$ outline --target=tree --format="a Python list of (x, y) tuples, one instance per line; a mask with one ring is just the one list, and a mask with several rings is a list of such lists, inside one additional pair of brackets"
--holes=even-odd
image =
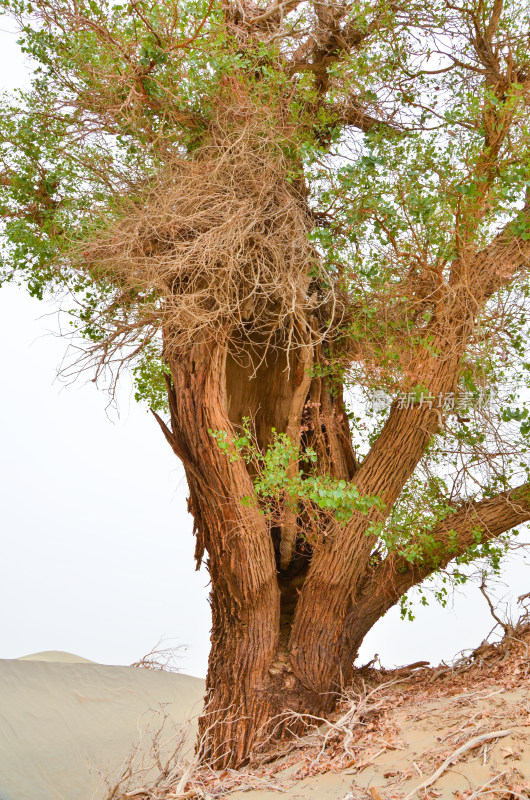
[[(365, 634), (384, 613), (429, 576), (459, 582), (474, 559), (486, 559), (495, 570), (513, 529), (530, 518), (526, 349), (530, 212), (528, 6), (518, 0), (324, 2), (228, 0), (134, 0), (124, 4), (87, 0), (2, 0), (2, 7), (20, 22), (22, 46), (35, 65), (33, 89), (4, 100), (0, 136), (4, 279), (25, 282), (35, 297), (54, 291), (64, 298), (80, 357), (72, 369), (90, 368), (111, 387), (126, 365), (135, 375), (138, 399), (148, 402), (170, 446), (185, 466), (195, 527), (197, 566), (207, 553), (213, 621), (207, 704), (201, 723), (205, 756), (218, 766), (243, 764), (271, 719), (287, 708), (324, 714), (353, 675), (356, 654)], [(363, 412), (363, 400), (375, 394), (389, 399)]]

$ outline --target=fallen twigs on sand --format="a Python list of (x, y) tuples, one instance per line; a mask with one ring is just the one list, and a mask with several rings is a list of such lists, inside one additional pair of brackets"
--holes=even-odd
[(427, 788), (433, 784), (460, 756), (483, 742), (488, 740), (501, 738), (511, 734), (513, 732), (510, 728), (506, 730), (490, 732), (473, 738), (466, 743), (455, 750), (451, 755), (447, 757), (439, 768), (427, 779), (416, 787), (406, 796), (404, 800), (410, 800), (419, 790)]
[[(224, 800), (235, 792), (258, 790), (296, 796), (300, 781), (325, 773), (341, 773), (349, 790), (344, 798), (386, 799), (406, 796), (405, 800), (434, 796), (445, 788), (444, 780), (457, 789), (454, 800), (530, 800), (530, 774), (527, 768), (530, 751), (530, 700), (526, 693), (530, 671), (530, 624), (519, 625), (517, 635), (494, 643), (478, 658), (471, 658), (458, 670), (447, 669), (433, 681), (438, 669), (404, 670), (365, 669), (357, 674), (356, 682), (342, 697), (333, 715), (316, 717), (288, 711), (274, 720), (252, 761), (242, 769), (215, 770), (207, 764), (198, 761), (188, 747), (175, 755), (173, 772), (151, 765), (151, 771), (138, 771), (140, 759), (124, 771), (121, 783), (109, 800)], [(512, 747), (496, 743), (510, 733), (514, 736)], [(377, 775), (378, 789), (368, 782)], [(467, 788), (458, 784), (460, 772)], [(459, 766), (447, 773), (458, 760)]]

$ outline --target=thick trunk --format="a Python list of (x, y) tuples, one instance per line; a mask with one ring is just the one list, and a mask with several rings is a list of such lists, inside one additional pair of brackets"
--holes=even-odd
[(171, 430), (158, 418), (168, 441), (185, 466), (190, 491), (189, 508), (194, 517), (197, 541), (196, 556), (199, 565), (205, 551), (211, 582), (212, 632), (207, 684), (207, 706), (200, 725), (202, 755), (218, 767), (241, 764), (248, 755), (263, 725), (287, 708), (320, 714), (326, 701), (292, 674), (288, 645), (296, 605), (311, 561), (312, 547), (298, 535), (297, 512), (285, 513), (278, 527), (271, 527), (256, 506), (241, 502), (246, 497), (255, 498), (251, 474), (243, 460), (230, 460), (210, 435), (209, 430), (235, 431), (245, 416), (252, 420), (259, 445), (266, 448), (272, 427), (285, 432), (300, 445), (302, 427), (306, 429), (304, 444), (311, 444), (319, 454), (319, 463), (325, 472), (350, 480), (356, 467), (341, 397), (332, 395), (323, 379), (310, 377), (313, 349), (300, 347), (287, 358), (281, 350), (264, 353), (254, 341), (247, 360), (241, 346), (235, 355), (228, 345), (196, 345), (192, 351), (171, 363), (171, 379), (168, 383), (171, 417)]
[(172, 364), (173, 384), (170, 389), (172, 431), (165, 430), (168, 439), (185, 466), (190, 492), (190, 510), (194, 516), (197, 539), (197, 555), (199, 563), (206, 549), (212, 586), (210, 602), (212, 610), (211, 654), (207, 680), (207, 705), (200, 727), (204, 757), (219, 766), (242, 762), (252, 745), (256, 730), (270, 715), (269, 669), (278, 649), (280, 602), (274, 550), (268, 526), (257, 508), (245, 506), (242, 499), (253, 494), (252, 482), (243, 461), (230, 462), (210, 436), (209, 429), (231, 431), (225, 394), (226, 348), (197, 345), (188, 356)]
[[(355, 612), (358, 597), (370, 568), (370, 558), (376, 539), (370, 532), (370, 525), (385, 520), (424, 453), (440, 422), (439, 413), (427, 403), (403, 409), (395, 402), (384, 427), (355, 475), (355, 484), (361, 496), (378, 496), (383, 507), (373, 506), (367, 514), (355, 513), (347, 524), (334, 523), (314, 550), (310, 572), (304, 584), (296, 610), (290, 638), (291, 661), (295, 675), (312, 692), (338, 692), (350, 681), (363, 627)], [(425, 353), (417, 369), (434, 400), (441, 393), (454, 391), (459, 372), (459, 350), (449, 349), (449, 356), (442, 358)], [(432, 352), (447, 352), (447, 342), (442, 331), (432, 342)], [(462, 315), (457, 321), (461, 330), (460, 341), (465, 341), (466, 316)], [(442, 330), (448, 325), (445, 318)]]
[[(370, 563), (375, 537), (366, 534), (370, 523), (384, 520), (416, 466), (439, 423), (437, 411), (427, 408), (393, 409), (379, 437), (360, 467), (356, 464), (341, 396), (332, 392), (324, 379), (310, 376), (311, 361), (321, 359), (317, 348), (301, 347), (288, 358), (281, 350), (266, 352), (253, 342), (246, 361), (243, 346), (234, 354), (228, 345), (198, 345), (171, 365), (172, 380), (168, 384), (171, 413), (171, 430), (158, 418), (165, 435), (185, 467), (190, 491), (190, 510), (195, 520), (198, 564), (206, 550), (211, 583), (212, 629), (206, 707), (200, 725), (202, 756), (218, 768), (243, 764), (262, 735), (272, 733), (271, 719), (288, 709), (318, 715), (330, 709), (342, 688), (351, 680), (356, 653), (366, 633), (407, 589), (424, 579), (437, 565), (400, 565), (390, 556), (380, 564)], [(363, 495), (378, 495), (386, 505), (383, 510), (373, 507), (368, 514), (357, 514), (345, 525), (323, 519), (314, 539), (302, 533), (307, 521), (292, 509), (272, 526), (258, 509), (251, 472), (242, 459), (231, 460), (218, 446), (208, 430), (224, 430), (231, 436), (245, 416), (252, 419), (260, 447), (269, 444), (271, 428), (287, 432), (300, 446), (311, 446), (318, 452), (318, 469), (328, 475), (354, 482)], [(502, 497), (499, 505), (488, 504), (450, 516), (451, 527), (461, 524), (461, 549), (465, 549), (469, 530), (481, 519), (488, 539), (500, 533), (491, 521), (499, 517), (508, 528), (530, 517), (527, 488), (522, 495)], [(441, 367), (433, 358), (430, 391), (452, 391), (457, 370), (457, 358)], [(448, 535), (443, 523), (435, 532), (442, 546)]]

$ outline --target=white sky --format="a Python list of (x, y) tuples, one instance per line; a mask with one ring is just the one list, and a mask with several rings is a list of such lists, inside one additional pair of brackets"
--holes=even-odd
[[(148, 412), (136, 405), (126, 384), (120, 389), (119, 414), (107, 409), (107, 396), (89, 382), (66, 386), (55, 378), (67, 344), (49, 332), (58, 330), (54, 306), (36, 301), (14, 286), (0, 289), (1, 392), (0, 397), (0, 511), (1, 548), (0, 575), (0, 658), (12, 658), (42, 650), (65, 650), (104, 663), (129, 664), (149, 651), (161, 637), (188, 647), (181, 663), (183, 672), (204, 676), (209, 644), (210, 615), (207, 600), (208, 573), (194, 571), (192, 524), (186, 509), (187, 491), (182, 469)], [(484, 600), (473, 587), (455, 597), (453, 608), (418, 607), (415, 623), (401, 622), (395, 609), (376, 625), (363, 645), (359, 662), (366, 662), (377, 652), (385, 666), (453, 657), (460, 649), (476, 646), (493, 626)], [(28, 82), (28, 72), (7, 19), (0, 17), (0, 87), (8, 90)], [(530, 590), (530, 571), (522, 560), (513, 562), (505, 572), (505, 584), (496, 593), (513, 597)]]

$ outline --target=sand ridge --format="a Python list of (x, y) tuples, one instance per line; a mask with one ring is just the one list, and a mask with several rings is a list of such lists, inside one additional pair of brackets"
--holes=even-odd
[[(197, 764), (193, 744), (205, 685), (202, 680), (163, 671), (97, 665), (64, 653), (39, 653), (23, 659), (0, 662), (0, 800), (251, 800), (269, 800), (281, 796), (293, 800), (530, 800), (530, 629), (530, 624), (495, 645), (482, 645), (466, 659), (436, 668), (412, 666), (394, 670), (364, 668), (331, 718), (307, 720), (306, 731), (291, 739), (273, 740), (244, 769), (218, 772)], [(293, 713), (290, 722), (300, 721)]]
[[(202, 705), (205, 681), (193, 677), (161, 671), (95, 664), (68, 654), (40, 653), (27, 658), (0, 661), (0, 800), (103, 800), (108, 794), (107, 782), (114, 782), (130, 752), (140, 743), (140, 750), (150, 751), (152, 738), (160, 727), (164, 727), (162, 740), (168, 743), (186, 719), (197, 715)], [(189, 726), (187, 747), (192, 750), (195, 736), (193, 721)]]

